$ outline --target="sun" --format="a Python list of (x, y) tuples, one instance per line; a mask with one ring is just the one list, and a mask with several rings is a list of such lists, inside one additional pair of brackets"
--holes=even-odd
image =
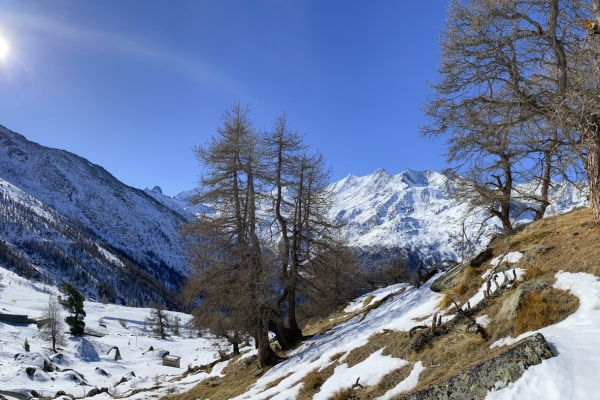
[(4, 39), (0, 37), (0, 60), (4, 60), (7, 57), (10, 50), (10, 47), (8, 42)]

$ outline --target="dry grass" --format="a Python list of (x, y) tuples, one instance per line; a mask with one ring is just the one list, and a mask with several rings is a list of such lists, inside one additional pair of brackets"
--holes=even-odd
[(554, 282), (554, 275), (561, 270), (569, 272), (586, 272), (600, 277), (600, 265), (597, 261), (600, 257), (600, 228), (591, 223), (592, 219), (591, 212), (587, 207), (565, 214), (549, 217), (528, 225), (524, 229), (510, 237), (498, 240), (494, 244), (494, 255), (502, 254), (510, 238), (511, 251), (521, 250), (536, 244), (543, 244), (554, 247), (548, 253), (539, 255), (526, 253), (519, 265), (527, 270), (531, 267), (544, 269), (540, 277), (545, 281)]
[(480, 276), (481, 276), (487, 267), (483, 266), (478, 268), (474, 268), (469, 266), (464, 269), (460, 282), (456, 286), (444, 292), (444, 295), (437, 307), (443, 310), (453, 305), (453, 301), (459, 304), (463, 304), (479, 290), (484, 281)]
[(291, 372), (271, 382), (267, 385), (265, 387), (265, 391), (277, 386), (280, 383), (285, 379), (292, 375), (293, 373)]
[(346, 389), (340, 389), (327, 399), (328, 400), (348, 400), (349, 398), (348, 390)]
[(310, 372), (304, 377), (302, 381), (303, 385), (298, 395), (296, 400), (307, 400), (312, 399), (315, 394), (319, 391), (323, 383), (333, 375), (334, 369), (336, 365), (335, 362), (322, 370), (316, 369)]
[(343, 356), (347, 353), (345, 352), (339, 352), (334, 354), (330, 357), (330, 361), (337, 361)]
[(249, 387), (256, 382), (258, 378), (254, 374), (258, 368), (257, 360), (247, 366), (243, 363), (236, 363), (232, 361), (224, 368), (223, 372), (226, 376), (223, 378), (210, 378), (202, 382), (187, 392), (179, 395), (174, 395), (166, 396), (160, 399), (194, 400), (198, 399), (227, 400), (240, 395), (248, 390)]
[(368, 306), (371, 301), (372, 301), (375, 296), (371, 294), (372, 295), (370, 295), (364, 300), (362, 304), (364, 308), (365, 307)]
[(535, 264), (527, 268), (523, 277), (523, 281), (528, 281), (533, 280), (542, 276), (545, 272), (542, 266), (538, 263)]
[(525, 294), (519, 307), (516, 319), (514, 325), (514, 335), (519, 335), (524, 332), (537, 330), (547, 326), (555, 324), (563, 320), (569, 315), (576, 311), (579, 306), (579, 299), (568, 292), (552, 288), (548, 288), (541, 292), (532, 292)]

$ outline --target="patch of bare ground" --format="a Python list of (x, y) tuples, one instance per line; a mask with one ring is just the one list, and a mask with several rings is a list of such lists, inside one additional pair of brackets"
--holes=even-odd
[(297, 400), (308, 400), (312, 399), (315, 394), (319, 391), (324, 382), (332, 376), (335, 368), (339, 364), (334, 363), (322, 369), (316, 369), (308, 373), (301, 381), (303, 385), (296, 399)]
[(322, 334), (333, 329), (340, 324), (348, 321), (358, 315), (362, 314), (361, 321), (367, 316), (370, 311), (379, 307), (384, 302), (391, 298), (404, 292), (407, 288), (403, 288), (396, 292), (392, 293), (377, 301), (372, 302), (373, 296), (367, 297), (363, 302), (363, 308), (349, 313), (341, 312), (332, 314), (327, 318), (319, 321), (312, 325), (308, 325), (302, 330), (305, 337), (310, 337), (318, 334)]
[[(255, 359), (251, 358), (236, 363), (236, 359), (232, 359), (228, 365), (223, 370), (224, 377), (213, 377), (206, 379), (184, 394), (164, 396), (161, 400), (171, 399), (184, 400), (209, 399), (214, 400), (227, 400), (237, 396), (245, 392), (256, 382), (259, 377), (254, 375), (258, 370), (258, 363)], [(267, 371), (267, 369), (263, 369), (263, 373)]]

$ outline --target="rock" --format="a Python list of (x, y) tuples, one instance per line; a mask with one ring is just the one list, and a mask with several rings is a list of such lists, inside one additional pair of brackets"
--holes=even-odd
[(262, 370), (264, 369), (257, 369), (259, 370), (255, 371), (253, 375), (256, 377), (258, 377), (262, 375), (264, 371)]
[(469, 261), (470, 266), (474, 268), (478, 268), (480, 266), (485, 262), (489, 260), (493, 257), (493, 250), (490, 246), (482, 251), (476, 256)]
[(39, 393), (38, 392), (34, 390), (30, 390), (30, 393), (31, 397), (40, 397)]
[(119, 383), (124, 383), (128, 381), (134, 377), (136, 377), (135, 373), (132, 371), (125, 375), (120, 379)]
[(459, 265), (434, 281), (431, 286), (431, 291), (440, 292), (455, 287), (459, 283), (462, 278), (462, 273), (467, 267), (478, 268), (485, 262), (489, 260), (493, 257), (493, 248), (487, 248), (481, 252), (470, 260), (465, 263)]
[(484, 399), (490, 389), (497, 386), (500, 381), (505, 385), (516, 381), (529, 367), (539, 364), (544, 360), (553, 357), (553, 353), (542, 334), (538, 333), (524, 339), (503, 353), (485, 361), (444, 381), (435, 384), (426, 389), (399, 398), (395, 400), (426, 400), (430, 399), (451, 400)]
[(14, 357), (15, 362), (21, 353), (16, 353), (14, 356)]
[(32, 376), (35, 372), (36, 368), (32, 367), (27, 367), (26, 370), (26, 372), (28, 376)]
[(532, 281), (522, 283), (518, 286), (513, 294), (504, 299), (500, 312), (501, 316), (508, 319), (513, 318), (517, 316), (517, 310), (520, 304), (522, 299), (525, 294), (534, 291), (541, 291), (550, 285), (544, 282)]
[(56, 393), (55, 397), (64, 396), (66, 396), (67, 395), (65, 391), (61, 390), (60, 390)]
[(108, 393), (108, 388), (104, 387), (100, 389), (96, 388), (91, 389), (86, 396), (87, 397), (92, 397), (99, 394), (104, 393)]
[(154, 351), (154, 350), (153, 346), (150, 346), (148, 350), (149, 351)]
[(111, 375), (107, 372), (101, 368), (97, 367), (94, 369), (96, 370), (101, 374), (105, 376), (110, 377)]
[(521, 250), (519, 250), (523, 253), (528, 252), (530, 252), (542, 255), (547, 253), (549, 251), (555, 247), (544, 244), (537, 244)]
[(55, 369), (53, 365), (45, 360), (44, 361), (43, 371), (48, 372), (54, 372)]

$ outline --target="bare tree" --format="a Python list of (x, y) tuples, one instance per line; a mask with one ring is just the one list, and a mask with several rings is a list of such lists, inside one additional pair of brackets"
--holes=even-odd
[[(239, 298), (243, 300), (242, 304), (232, 302), (231, 296), (214, 296), (215, 301), (222, 301), (221, 308), (232, 317), (244, 315), (244, 321), (238, 321), (241, 330), (246, 328), (255, 338), (258, 349), (258, 360), (261, 367), (271, 364), (276, 357), (269, 344), (268, 325), (274, 293), (269, 281), (268, 267), (259, 237), (260, 221), (257, 211), (261, 191), (259, 175), (261, 155), (257, 133), (248, 117), (249, 109), (243, 109), (239, 103), (223, 115), (223, 125), (205, 146), (195, 148), (196, 156), (205, 169), (200, 181), (204, 192), (192, 201), (207, 204), (214, 208), (216, 215), (202, 215), (185, 229), (189, 240), (197, 245), (192, 246), (192, 260), (198, 277), (210, 275), (216, 280), (214, 288), (230, 287)], [(216, 306), (209, 312), (221, 312)], [(206, 291), (197, 293), (198, 296), (206, 295)]]
[(270, 326), (283, 349), (292, 348), (303, 337), (297, 321), (297, 286), (301, 266), (313, 257), (318, 243), (323, 241), (333, 225), (326, 216), (333, 200), (329, 187), (330, 170), (326, 167), (324, 157), (319, 153), (310, 153), (307, 145), (303, 143), (303, 137), (295, 131), (290, 131), (285, 112), (275, 119), (271, 132), (266, 132), (262, 139), (265, 149), (265, 159), (262, 177), (269, 187), (273, 222), (271, 226), (279, 260), (279, 269), (284, 288), (277, 301), (271, 316)]
[[(572, 157), (564, 157), (564, 147), (569, 147), (571, 152), (576, 141), (568, 137), (573, 128), (561, 114), (566, 106), (570, 87), (570, 51), (579, 47), (580, 39), (573, 27), (577, 12), (570, 2), (565, 0), (473, 0), (466, 2), (456, 0), (451, 2), (448, 12), (447, 24), (442, 34), (442, 63), (439, 70), (442, 77), (440, 82), (432, 85), (435, 93), (425, 106), (425, 111), (433, 123), (422, 128), (422, 133), (429, 137), (446, 137), (449, 143), (448, 160), (454, 164), (454, 172), (465, 176), (461, 183), (475, 194), (473, 204), (487, 203), (489, 212), (501, 219), (505, 231), (513, 228), (510, 219), (512, 200), (525, 200), (538, 205), (533, 209), (537, 219), (542, 217), (548, 204), (548, 192), (552, 178), (566, 174), (566, 170), (579, 161)], [(531, 177), (537, 181), (535, 192), (514, 190)], [(458, 191), (468, 196), (467, 191)]]
[(41, 338), (46, 341), (51, 342), (52, 346), (52, 351), (56, 353), (56, 345), (64, 345), (65, 343), (64, 337), (65, 327), (62, 314), (61, 307), (56, 297), (52, 295), (49, 295), (48, 302), (44, 308), (43, 317), (48, 320), (48, 323), (41, 328), (40, 335)]
[(321, 247), (320, 251), (315, 251), (315, 256), (302, 265), (301, 274), (299, 274), (299, 292), (305, 301), (301, 308), (302, 317), (309, 318), (315, 316), (326, 316), (356, 296), (360, 286), (359, 282), (362, 277), (358, 267), (357, 257), (351, 249), (345, 246), (341, 240), (333, 240), (326, 246)]
[(162, 339), (166, 339), (171, 336), (168, 333), (168, 326), (169, 318), (168, 313), (166, 307), (159, 305), (153, 301), (149, 301), (148, 305), (150, 309), (150, 315), (148, 319), (149, 322), (154, 325), (153, 329), (153, 333), (158, 336)]

